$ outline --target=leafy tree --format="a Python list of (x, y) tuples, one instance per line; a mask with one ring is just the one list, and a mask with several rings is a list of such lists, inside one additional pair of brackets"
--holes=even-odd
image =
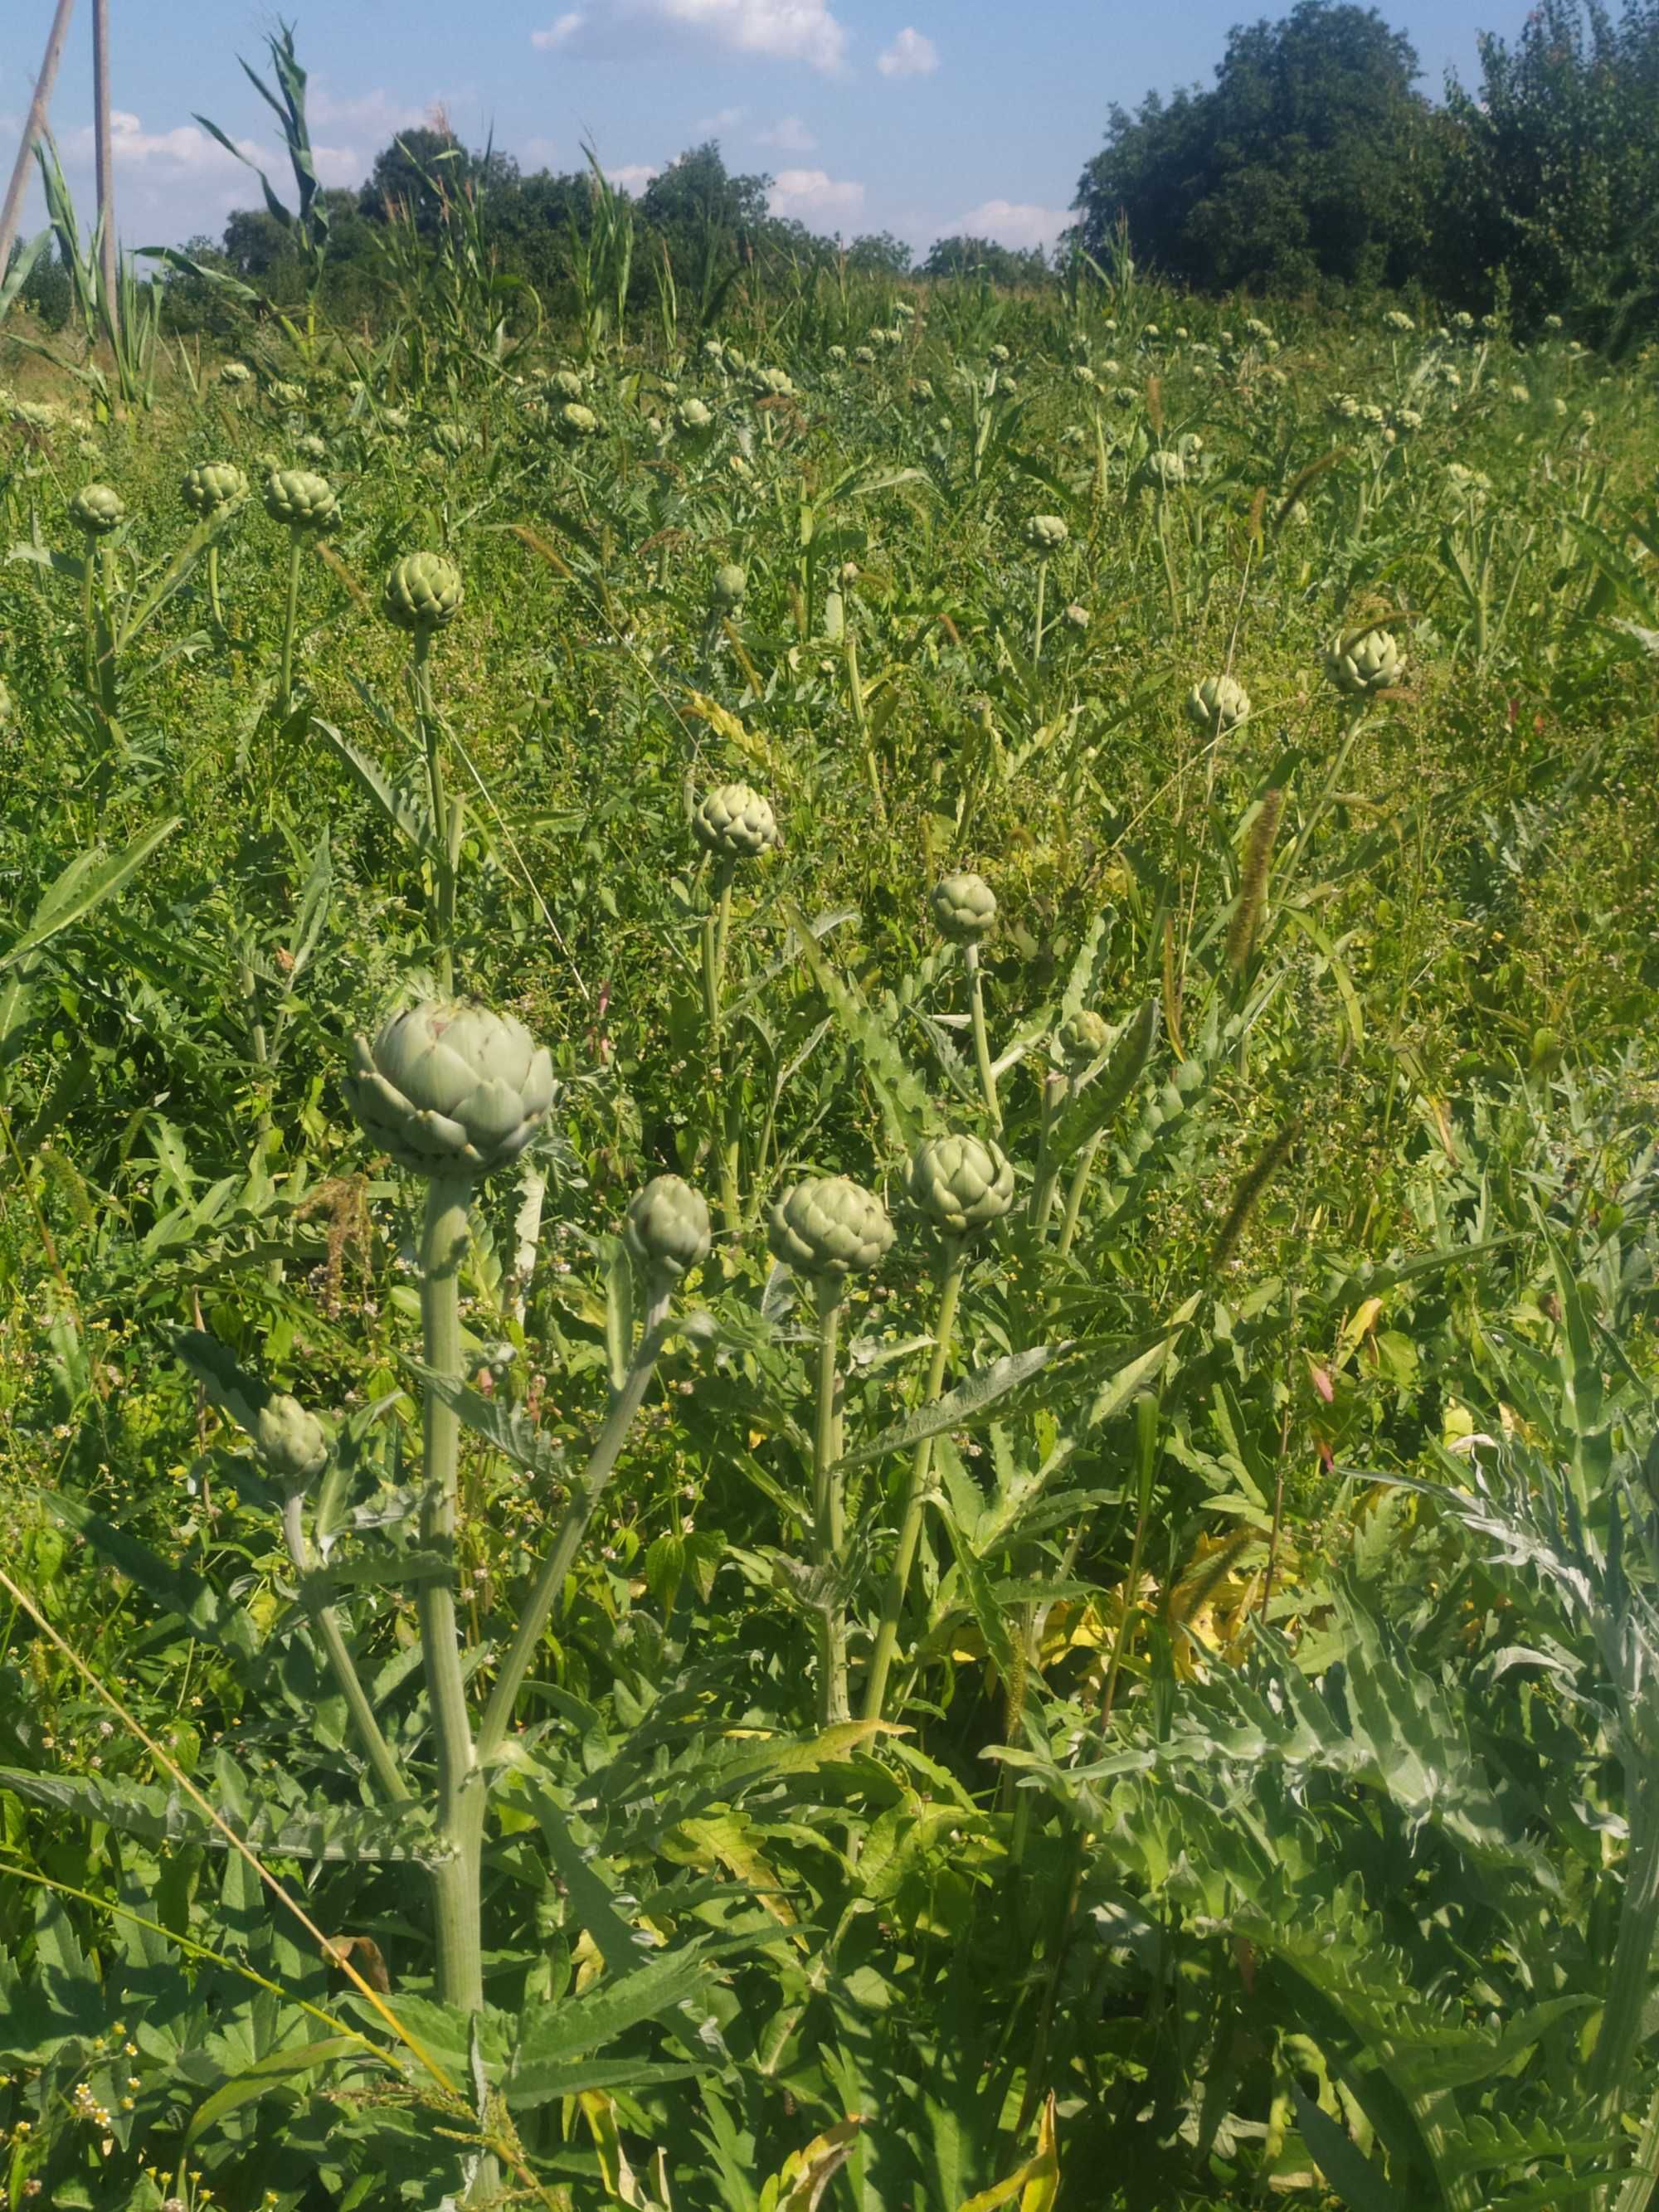
[(856, 273), (902, 276), (908, 274), (914, 264), (910, 246), (887, 231), (876, 234), (865, 234), (855, 237), (846, 252), (847, 268)]
[(1075, 203), (1085, 246), (1100, 253), (1122, 215), (1136, 252), (1166, 274), (1204, 288), (1304, 288), (1320, 279), (1401, 284), (1421, 271), (1443, 157), (1428, 103), (1413, 88), (1419, 67), (1413, 46), (1373, 9), (1323, 0), (1300, 0), (1285, 18), (1234, 27), (1212, 88), (1179, 90), (1167, 101), (1152, 93), (1134, 114), (1113, 107), (1104, 149), (1084, 170)]
[(1488, 271), (1504, 270), (1519, 319), (1533, 324), (1547, 311), (1571, 313), (1589, 335), (1617, 340), (1659, 325), (1659, 0), (1629, 0), (1619, 21), (1593, 0), (1540, 0), (1513, 46), (1489, 33), (1480, 38), (1481, 82), (1478, 94), (1453, 83), (1448, 105), (1462, 131), (1447, 206), (1445, 264), (1451, 277), (1484, 295)]
[[(403, 131), (377, 155), (357, 200), (362, 213), (369, 219), (384, 221), (391, 206), (405, 206), (411, 210), (420, 229), (429, 231), (437, 226), (444, 201), (478, 176), (484, 165), (480, 158), (469, 154), (453, 131), (441, 123)], [(494, 162), (505, 162), (508, 157), (494, 156)]]
[(983, 276), (996, 283), (1014, 286), (1040, 281), (1048, 272), (1048, 261), (1040, 248), (1016, 249), (982, 238), (957, 234), (935, 240), (922, 264), (921, 274), (931, 276)]

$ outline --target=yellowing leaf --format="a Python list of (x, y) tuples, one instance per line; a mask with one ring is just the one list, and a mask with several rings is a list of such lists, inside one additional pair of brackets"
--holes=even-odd
[(738, 716), (720, 702), (694, 690), (687, 701), (686, 712), (708, 725), (716, 734), (751, 760), (774, 772), (777, 765), (771, 748), (765, 739), (748, 731)]
[(1383, 1308), (1381, 1298), (1374, 1297), (1364, 1300), (1345, 1324), (1339, 1340), (1338, 1364), (1341, 1364), (1351, 1356), (1364, 1337), (1372, 1332)]

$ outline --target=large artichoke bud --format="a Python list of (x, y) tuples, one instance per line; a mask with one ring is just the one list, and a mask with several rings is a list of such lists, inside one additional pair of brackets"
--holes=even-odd
[(738, 563), (726, 563), (717, 569), (713, 582), (711, 596), (715, 605), (728, 611), (735, 608), (744, 600), (747, 587), (746, 572)]
[(1229, 674), (1203, 679), (1191, 689), (1185, 703), (1186, 715), (1195, 726), (1214, 737), (1222, 736), (1245, 720), (1250, 713), (1250, 699), (1242, 685)]
[(204, 520), (216, 515), (246, 495), (248, 483), (241, 469), (228, 462), (206, 462), (195, 465), (187, 472), (181, 485), (181, 499), (189, 510)]
[(1069, 527), (1062, 517), (1048, 514), (1039, 514), (1030, 517), (1025, 526), (1026, 542), (1042, 557), (1046, 558), (1060, 550), (1069, 539)]
[(712, 1243), (709, 1211), (702, 1195), (680, 1177), (668, 1173), (653, 1178), (634, 1198), (626, 1212), (623, 1234), (629, 1250), (645, 1269), (676, 1281), (708, 1258)]
[(881, 1199), (848, 1177), (812, 1177), (798, 1183), (774, 1205), (769, 1214), (769, 1243), (775, 1257), (803, 1275), (838, 1279), (875, 1268), (892, 1244), (895, 1232)]
[(580, 402), (572, 402), (561, 406), (556, 420), (561, 434), (569, 440), (575, 441), (598, 435), (601, 428), (599, 419), (593, 410)]
[(745, 784), (736, 782), (719, 787), (704, 796), (692, 816), (692, 829), (696, 840), (706, 850), (723, 859), (756, 858), (780, 844), (781, 836), (770, 802)]
[(963, 1237), (1001, 1218), (1011, 1208), (1014, 1195), (1014, 1174), (1011, 1163), (997, 1146), (970, 1135), (955, 1134), (925, 1141), (912, 1157), (908, 1187), (912, 1201), (947, 1236)]
[(1054, 1038), (1058, 1054), (1068, 1074), (1074, 1078), (1085, 1073), (1104, 1053), (1110, 1041), (1110, 1030), (1102, 1015), (1085, 1008), (1071, 1015), (1060, 1024)]
[(331, 528), (338, 518), (339, 503), (333, 488), (324, 477), (305, 470), (277, 470), (270, 476), (264, 492), (264, 508), (273, 520), (294, 532), (320, 533)]
[(454, 563), (441, 554), (419, 550), (399, 560), (387, 574), (383, 592), (383, 609), (387, 619), (398, 628), (410, 632), (432, 631), (447, 624), (459, 610), (465, 595), (461, 574)]
[(125, 519), (125, 507), (119, 495), (111, 487), (98, 482), (84, 485), (70, 502), (69, 515), (79, 529), (89, 538), (103, 537), (114, 532)]
[(554, 1089), (550, 1057), (516, 1018), (464, 1001), (424, 1001), (390, 1018), (371, 1042), (360, 1035), (353, 1042), (353, 1072), (343, 1080), (349, 1103), (368, 1136), (406, 1169), (433, 1176), (478, 1177), (511, 1162), (522, 1152), (550, 1107)]
[(1396, 685), (1403, 676), (1406, 657), (1403, 650), (1388, 630), (1375, 627), (1360, 635), (1346, 638), (1339, 632), (1324, 654), (1323, 665), (1327, 678), (1339, 691), (1350, 696), (1361, 696)]
[(961, 872), (946, 875), (930, 892), (930, 902), (939, 932), (951, 943), (975, 945), (990, 932), (997, 915), (997, 901), (989, 885), (977, 873)]

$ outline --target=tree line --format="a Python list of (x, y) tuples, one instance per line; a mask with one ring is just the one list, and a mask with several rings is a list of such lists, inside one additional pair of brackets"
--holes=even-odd
[[(1450, 80), (1437, 100), (1424, 89), (1415, 48), (1377, 9), (1346, 0), (1298, 0), (1286, 15), (1235, 27), (1212, 82), (1110, 108), (1103, 146), (1081, 172), (1072, 226), (1051, 257), (975, 237), (941, 238), (921, 259), (890, 232), (834, 240), (770, 211), (771, 177), (730, 172), (715, 140), (687, 149), (629, 201), (635, 233), (632, 282), (643, 298), (665, 273), (707, 313), (741, 276), (766, 281), (817, 268), (896, 276), (971, 276), (1006, 286), (1040, 283), (1058, 267), (1121, 254), (1196, 292), (1309, 295), (1388, 290), (1447, 309), (1498, 313), (1524, 331), (1558, 313), (1582, 337), (1615, 348), (1659, 328), (1659, 0), (1627, 0), (1617, 17), (1598, 0), (1537, 0), (1515, 39), (1481, 34), (1478, 87)], [(324, 306), (343, 319), (372, 319), (385, 297), (387, 236), (434, 238), (462, 198), (481, 208), (496, 264), (556, 313), (599, 204), (594, 172), (527, 172), (500, 149), (467, 150), (439, 117), (382, 149), (361, 189), (319, 195), (330, 235)], [(221, 237), (193, 239), (185, 251), (201, 267), (228, 273), (280, 307), (299, 300), (307, 282), (292, 232), (264, 206), (233, 213)], [(23, 295), (50, 323), (69, 313), (67, 274), (45, 258)], [(168, 282), (174, 324), (213, 321), (213, 287), (174, 274)]]

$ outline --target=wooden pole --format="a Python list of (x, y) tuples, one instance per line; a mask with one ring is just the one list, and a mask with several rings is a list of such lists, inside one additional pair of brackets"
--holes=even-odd
[(58, 0), (43, 59), (0, 217), (0, 278), (3, 277), (15, 240), (33, 148), (46, 130), (52, 91), (70, 19), (73, 0)]
[(109, 58), (109, 0), (94, 0), (93, 33), (96, 147), (96, 194), (101, 230), (100, 260), (106, 325), (112, 343), (118, 337), (118, 252), (113, 188)]

